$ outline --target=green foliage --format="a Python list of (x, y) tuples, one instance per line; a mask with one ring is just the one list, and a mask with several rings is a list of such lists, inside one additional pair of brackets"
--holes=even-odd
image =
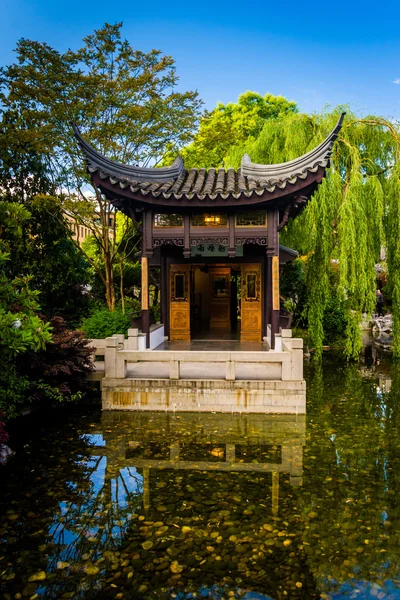
[(21, 235), (16, 238), (13, 231), (7, 226), (4, 238), (10, 240), (11, 248), (11, 262), (10, 269), (12, 274), (29, 273), (30, 277), (30, 287), (40, 293), (39, 297), (42, 313), (48, 318), (57, 315), (64, 317), (71, 324), (78, 324), (88, 309), (88, 295), (84, 285), (88, 283), (88, 264), (70, 238), (68, 226), (64, 219), (61, 203), (58, 198), (49, 196), (38, 196), (25, 202), (25, 207), (29, 210), (30, 218), (24, 225)]
[(4, 414), (7, 420), (18, 416), (24, 403), (28, 401), (30, 383), (28, 378), (20, 373), (17, 369), (16, 363), (10, 356), (6, 356), (4, 353), (0, 353), (0, 409)]
[(125, 307), (126, 313), (130, 315), (134, 318), (138, 318), (140, 316), (141, 312), (141, 301), (131, 296), (125, 298)]
[(52, 193), (57, 187), (63, 189), (65, 209), (75, 217), (77, 224), (87, 226), (95, 237), (101, 250), (102, 271), (95, 261), (91, 263), (103, 280), (108, 308), (112, 311), (116, 305), (113, 266), (119, 262), (117, 255), (121, 244), (112, 225), (115, 220), (115, 208), (90, 181), (83, 158), (74, 138), (70, 122), (75, 122), (90, 143), (113, 159), (123, 163), (158, 164), (167, 147), (176, 148), (191, 141), (199, 118), (202, 103), (196, 91), (181, 92), (177, 90), (178, 81), (174, 60), (157, 49), (144, 52), (134, 48), (122, 35), (122, 23), (107, 24), (84, 38), (82, 46), (63, 53), (45, 43), (24, 39), (19, 40), (16, 50), (16, 62), (0, 69), (0, 126), (7, 144), (0, 147), (0, 178), (9, 194), (16, 193), (22, 198), (44, 191)]
[[(121, 213), (117, 213), (117, 227), (116, 234), (118, 245), (113, 267), (113, 276), (116, 297), (120, 300), (122, 296), (127, 297), (132, 296), (134, 288), (139, 288), (141, 284), (141, 267), (137, 257), (140, 255), (140, 247), (141, 237), (134, 228), (131, 220), (126, 217)], [(89, 235), (83, 242), (82, 247), (85, 253), (90, 260), (92, 265), (89, 269), (90, 276), (91, 296), (100, 301), (105, 297), (105, 266), (102, 254), (101, 246), (94, 235)]]
[(345, 333), (348, 326), (348, 315), (345, 306), (335, 297), (331, 297), (325, 308), (323, 318), (324, 343), (327, 344), (338, 343), (343, 342)]
[(161, 314), (161, 309), (160, 304), (157, 304), (150, 307), (151, 314), (154, 321), (155, 322), (160, 322)]
[(388, 276), (390, 287), (390, 294), (392, 302), (393, 330), (393, 353), (396, 358), (400, 358), (400, 165), (398, 161), (393, 170), (393, 175), (388, 183), (387, 190), (388, 203), (386, 231), (387, 233), (387, 256)]
[(96, 311), (90, 316), (82, 321), (81, 328), (89, 339), (102, 339), (117, 334), (122, 334), (126, 335), (127, 331), (130, 326), (130, 320), (127, 314), (124, 314), (119, 308), (112, 312), (105, 308)]
[(8, 441), (9, 437), (9, 436), (6, 430), (5, 425), (4, 418), (5, 420), (5, 415), (0, 410), (0, 447)]
[[(356, 321), (360, 322), (362, 313), (371, 314), (375, 306), (376, 275), (375, 264), (378, 260), (380, 247), (388, 239), (388, 271), (393, 285), (393, 320), (400, 325), (400, 276), (399, 248), (400, 238), (399, 180), (397, 163), (399, 150), (397, 130), (390, 121), (372, 116), (360, 119), (349, 111), (332, 154), (331, 168), (302, 215), (289, 224), (281, 236), (283, 243), (296, 249), (307, 256), (306, 275), (308, 302), (308, 327), (317, 358), (321, 356), (324, 339), (324, 314), (331, 299), (334, 295), (346, 313), (345, 352), (348, 358), (358, 358), (361, 341), (361, 333)], [(225, 165), (238, 167), (243, 153), (247, 152), (255, 163), (278, 163), (293, 159), (313, 148), (328, 135), (335, 124), (343, 107), (339, 107), (332, 112), (317, 115), (291, 114), (267, 121), (256, 139), (234, 145), (224, 159)], [(332, 260), (337, 261), (338, 277), (332, 277)], [(400, 327), (394, 327), (394, 336), (400, 338)], [(400, 342), (395, 341), (395, 353), (400, 351)]]
[[(212, 111), (206, 112), (200, 123), (199, 130), (194, 139), (193, 143), (185, 147), (181, 152), (187, 168), (198, 167), (213, 167), (230, 166), (227, 162), (226, 157), (232, 145), (242, 143), (249, 139), (254, 139), (259, 135), (266, 120), (273, 120), (285, 115), (295, 113), (297, 108), (295, 103), (287, 100), (283, 97), (270, 94), (261, 95), (255, 92), (247, 91), (239, 97), (237, 103), (219, 104)], [(166, 158), (166, 162), (172, 162), (177, 154), (170, 150)]]
[[(24, 265), (29, 265), (29, 251), (33, 252), (33, 247), (36, 243), (38, 257), (47, 243), (49, 256), (52, 248), (57, 257), (58, 236), (48, 232), (47, 237), (31, 228), (32, 217), (25, 207), (4, 201), (0, 201), (1, 228), (0, 233), (0, 408), (8, 418), (16, 417), (27, 402), (80, 399), (85, 385), (85, 377), (92, 367), (90, 359), (91, 351), (82, 333), (68, 331), (62, 318), (57, 316), (49, 322), (39, 313), (40, 307), (38, 303), (39, 290), (32, 290), (30, 285), (33, 278), (31, 275), (13, 276)], [(53, 279), (63, 281), (63, 274), (53, 273)], [(42, 286), (46, 284), (46, 265), (43, 265), (43, 277)], [(47, 208), (55, 207), (53, 200), (46, 198)], [(68, 254), (59, 260), (68, 260)], [(24, 235), (27, 241), (24, 247)], [(26, 256), (22, 251), (26, 247)], [(35, 223), (39, 229), (41, 224)], [(57, 233), (57, 222), (55, 228)]]
[(307, 299), (306, 290), (306, 285), (304, 263), (301, 259), (297, 259), (281, 267), (280, 282), (280, 294), (284, 301), (283, 305), (286, 310), (293, 313), (293, 321), (294, 325), (304, 324), (305, 318), (305, 307)]
[(83, 332), (68, 329), (64, 320), (60, 317), (53, 317), (50, 322), (52, 330), (52, 343), (48, 345), (44, 351), (33, 353), (28, 353), (20, 363), (20, 372), (28, 377), (31, 383), (30, 388), (30, 396), (31, 400), (66, 402), (79, 400), (83, 397), (87, 384), (87, 375), (94, 369), (91, 358), (94, 349), (90, 345)]
[[(0, 242), (0, 355), (12, 356), (31, 349), (36, 351), (43, 348), (51, 339), (49, 324), (44, 322), (36, 314), (39, 307), (37, 300), (38, 292), (30, 289), (30, 276), (10, 278), (8, 265), (13, 244), (13, 240), (17, 241), (20, 237), (22, 227), (29, 219), (29, 213), (23, 208), (7, 202), (0, 202), (1, 233)], [(10, 232), (9, 238), (5, 237), (5, 232)]]

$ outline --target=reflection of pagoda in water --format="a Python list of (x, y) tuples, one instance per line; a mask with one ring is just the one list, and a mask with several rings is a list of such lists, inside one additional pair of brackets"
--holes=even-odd
[(91, 449), (94, 454), (107, 456), (106, 478), (113, 479), (125, 467), (133, 467), (143, 476), (144, 508), (149, 509), (151, 501), (152, 481), (160, 471), (168, 470), (179, 471), (249, 473), (271, 474), (271, 491), (272, 513), (277, 515), (279, 500), (279, 473), (288, 473), (291, 485), (301, 485), (303, 469), (303, 447), (305, 443), (305, 416), (256, 415), (178, 414), (173, 415), (161, 413), (145, 414), (103, 412), (102, 417), (102, 428), (105, 445)]
[(318, 598), (314, 579), (309, 572), (301, 539), (301, 523), (298, 493), (303, 478), (303, 450), (306, 434), (306, 420), (304, 415), (235, 415), (203, 413), (127, 413), (106, 411), (102, 415), (101, 429), (91, 430), (94, 434), (102, 432), (101, 446), (92, 447), (92, 453), (106, 458), (105, 485), (110, 491), (108, 498), (118, 498), (115, 488), (130, 490), (130, 477), (140, 479), (141, 498), (132, 504), (130, 525), (119, 549), (121, 556), (127, 557), (135, 571), (133, 592), (140, 594), (141, 585), (164, 600), (164, 590), (175, 591), (184, 599), (192, 592), (207, 589), (231, 590), (239, 598), (239, 588), (277, 599), (286, 591), (292, 599)]

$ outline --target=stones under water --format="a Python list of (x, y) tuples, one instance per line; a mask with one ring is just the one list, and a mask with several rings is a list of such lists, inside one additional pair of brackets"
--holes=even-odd
[(53, 414), (51, 423), (33, 421), (10, 463), (0, 471), (0, 590), (3, 598), (82, 598), (185, 599), (200, 598), (260, 600), (331, 598), (400, 598), (400, 368), (383, 364), (372, 369), (362, 369), (330, 359), (324, 366), (307, 369), (307, 416), (265, 415), (96, 412), (87, 409), (85, 414)]

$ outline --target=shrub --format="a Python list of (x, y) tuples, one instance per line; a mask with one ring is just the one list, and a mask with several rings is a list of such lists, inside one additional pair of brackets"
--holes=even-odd
[[(30, 385), (29, 381), (27, 377), (18, 372), (17, 367), (14, 360), (5, 356), (0, 354), (0, 411), (3, 412), (7, 419), (15, 417), (19, 414), (23, 406), (27, 401), (28, 393)], [(25, 354), (22, 356), (25, 358)]]
[(91, 357), (94, 351), (82, 331), (74, 331), (68, 329), (63, 317), (53, 317), (50, 322), (52, 329), (52, 343), (47, 346), (46, 350), (35, 353), (30, 353), (24, 356), (21, 371), (31, 380), (30, 395), (30, 400), (71, 401), (81, 399), (87, 385), (87, 374), (93, 370), (93, 365)]
[(141, 312), (141, 301), (133, 297), (125, 297), (125, 309), (127, 314), (133, 318), (137, 318), (140, 316)]
[(7, 432), (5, 428), (5, 422), (4, 424), (5, 416), (0, 410), (0, 446), (8, 441), (9, 437)]
[(152, 317), (155, 323), (159, 322), (161, 317), (161, 309), (160, 304), (155, 305), (151, 306), (150, 310), (151, 310)]
[(104, 309), (97, 310), (89, 317), (82, 321), (81, 328), (88, 338), (93, 339), (102, 339), (117, 334), (122, 334), (127, 335), (127, 331), (130, 326), (130, 321), (129, 316), (118, 309), (111, 313), (107, 308), (102, 308)]
[(328, 304), (325, 310), (323, 320), (323, 325), (325, 337), (325, 342), (330, 343), (338, 341), (339, 337), (344, 336), (347, 324), (347, 316), (345, 311), (341, 304), (336, 299), (332, 299)]
[(306, 287), (304, 269), (304, 263), (301, 259), (297, 259), (292, 262), (286, 264), (281, 267), (280, 287), (280, 294), (284, 301), (283, 305), (286, 310), (293, 313), (293, 323), (304, 328), (307, 324), (305, 315), (306, 311), (307, 292)]

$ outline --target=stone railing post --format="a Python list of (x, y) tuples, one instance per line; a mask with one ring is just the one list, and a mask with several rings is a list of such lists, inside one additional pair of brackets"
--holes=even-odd
[(234, 381), (235, 379), (235, 362), (231, 360), (230, 361), (226, 361), (226, 380), (229, 381)]
[(283, 344), (283, 349), (285, 352), (289, 352), (290, 360), (282, 362), (282, 381), (297, 381), (303, 379), (303, 339), (290, 338), (288, 339), (284, 339)]
[(282, 350), (282, 337), (280, 333), (276, 333), (275, 336), (275, 346), (274, 350), (277, 352), (281, 352)]
[(139, 330), (134, 328), (130, 328), (129, 330), (128, 328), (128, 333), (127, 346), (128, 350), (132, 350), (137, 351), (138, 349), (138, 338)]
[(118, 342), (118, 347), (120, 347), (120, 349), (124, 349), (125, 343), (125, 338), (124, 334), (117, 334), (113, 337), (116, 337)]
[(299, 338), (300, 339), (294, 338), (296, 339), (292, 339), (292, 348), (291, 352), (292, 358), (292, 380), (303, 380), (303, 339)]
[(169, 373), (170, 379), (175, 380), (179, 380), (180, 378), (180, 364), (178, 360), (172, 360), (170, 363), (170, 368)]
[(125, 359), (119, 355), (118, 348), (119, 340), (117, 336), (116, 336), (106, 338), (105, 343), (106, 341), (105, 356), (104, 360), (105, 366), (105, 378), (124, 379), (126, 375), (126, 366)]

